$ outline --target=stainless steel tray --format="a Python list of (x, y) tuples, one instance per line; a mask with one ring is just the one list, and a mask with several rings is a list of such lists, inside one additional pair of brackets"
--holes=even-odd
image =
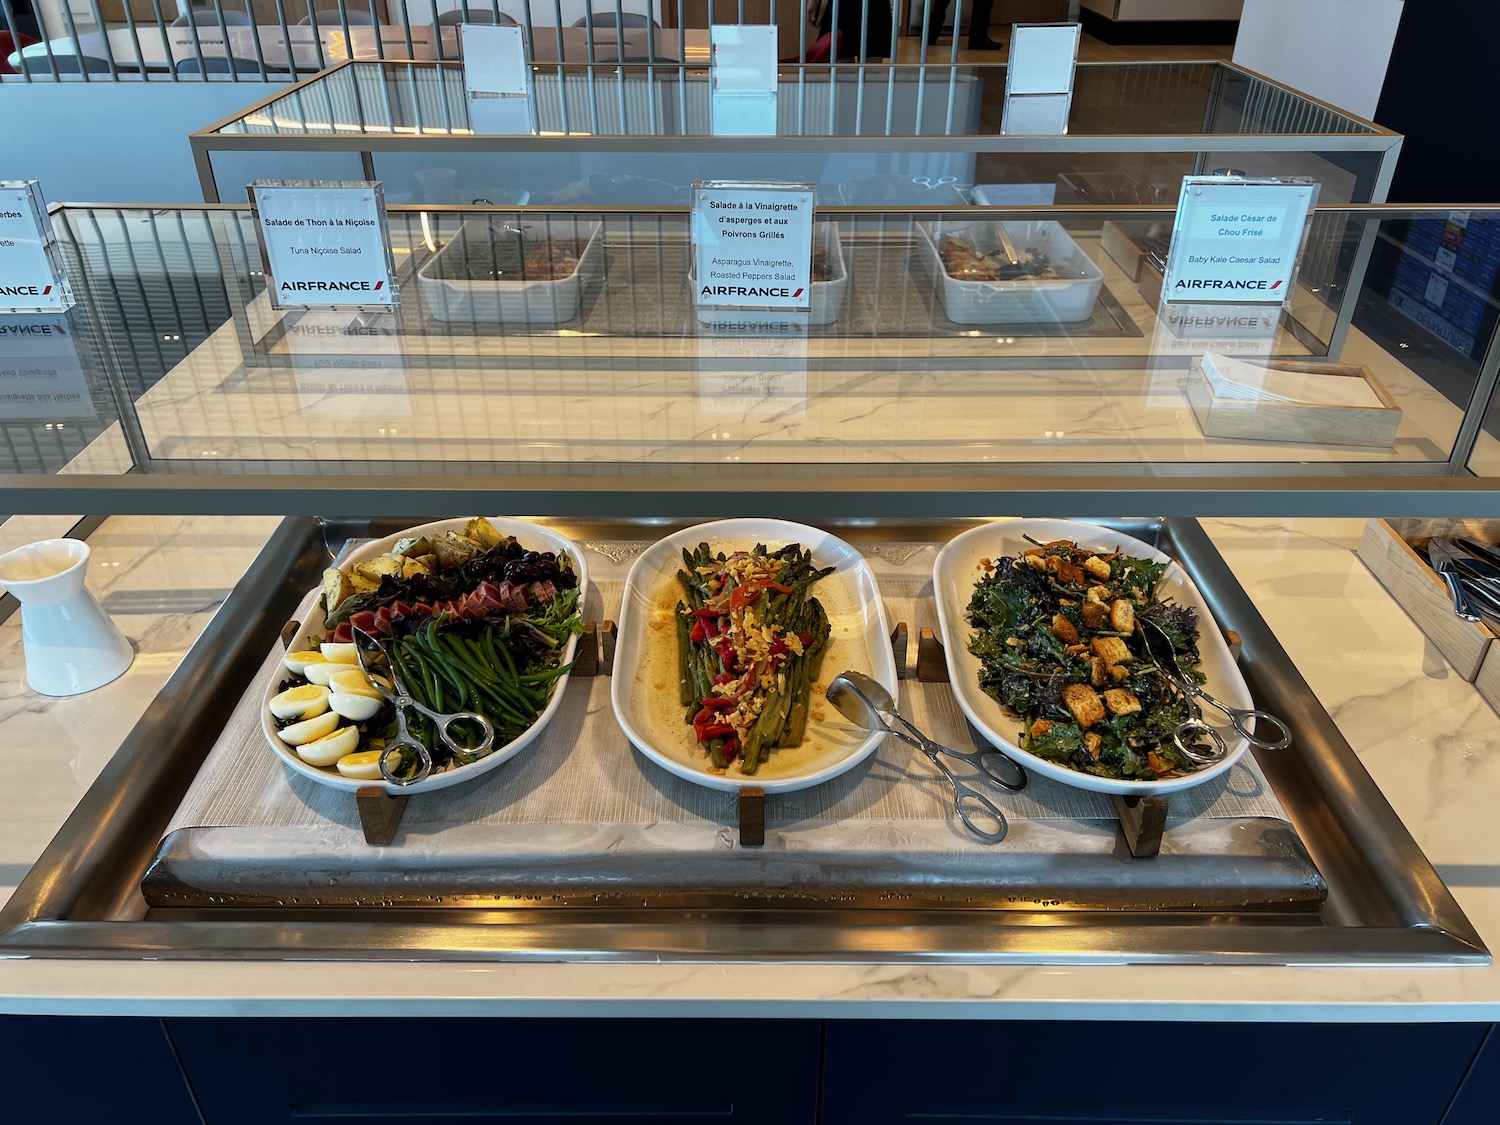
[[(1196, 909), (1164, 888), (1154, 906), (1099, 896), (1066, 906), (1024, 895), (1006, 907), (915, 900), (882, 908), (815, 901), (794, 909), (770, 896), (713, 901), (571, 903), (566, 911), (492, 899), (453, 905), (285, 905), (147, 907), (138, 888), (173, 813), (232, 709), (237, 692), (202, 690), (211, 681), (247, 685), (293, 606), (328, 556), (324, 541), (387, 530), (290, 521), (0, 915), (0, 955), (236, 958), (624, 959), (1107, 962), (1362, 964), (1486, 962), (1489, 953), (1244, 595), (1200, 528), (1190, 521), (1120, 523), (1121, 529), (1160, 544), (1191, 572), (1222, 625), (1243, 637), (1242, 667), (1257, 699), (1289, 719), (1302, 752), (1269, 756), (1260, 764), (1328, 888), (1316, 910)], [(845, 538), (867, 543), (942, 541), (970, 525), (957, 523), (839, 527)], [(639, 540), (640, 525), (567, 525), (568, 534), (584, 540)]]
[[(1160, 855), (1134, 860), (1124, 848), (1110, 798), (1036, 775), (1021, 794), (994, 793), (1012, 825), (1003, 845), (981, 841), (962, 830), (943, 777), (901, 741), (889, 738), (872, 758), (823, 786), (765, 797), (765, 845), (745, 847), (737, 841), (737, 797), (671, 775), (631, 748), (612, 712), (608, 677), (573, 677), (552, 726), (514, 762), (465, 786), (411, 798), (392, 846), (366, 847), (353, 796), (291, 773), (267, 750), (260, 722), (264, 684), (284, 677), (277, 644), (224, 730), (175, 816), (142, 885), (152, 907), (225, 907), (285, 904), (575, 907), (579, 905), (734, 906), (990, 909), (1106, 909), (1142, 911), (1317, 910), (1327, 889), (1256, 762), (1246, 758), (1226, 774), (1172, 797)], [(936, 620), (931, 578), (937, 543), (862, 543), (891, 620), (909, 622), (912, 633)], [(591, 575), (583, 609), (594, 619), (618, 619), (626, 573), (651, 538), (577, 540)], [(948, 683), (901, 683), (902, 710), (939, 740), (962, 747), (974, 739)], [(616, 676), (638, 676), (636, 667), (615, 667)]]

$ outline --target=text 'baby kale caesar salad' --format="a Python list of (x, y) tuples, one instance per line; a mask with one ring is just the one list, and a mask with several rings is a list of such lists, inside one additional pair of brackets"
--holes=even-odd
[(1111, 551), (1084, 550), (1068, 539), (1037, 545), (1014, 557), (986, 560), (966, 613), (975, 631), (968, 648), (981, 662), (980, 687), (1022, 723), (1018, 746), (1045, 760), (1100, 777), (1148, 781), (1192, 772), (1199, 767), (1173, 744), (1173, 731), (1189, 718), (1188, 706), (1148, 651), (1137, 624), (1140, 619), (1155, 623), (1170, 641), (1179, 676), (1202, 684), (1196, 610), (1158, 599), (1157, 592), (1168, 564)]

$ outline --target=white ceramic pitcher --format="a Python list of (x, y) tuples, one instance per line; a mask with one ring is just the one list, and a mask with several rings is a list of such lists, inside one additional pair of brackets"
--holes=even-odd
[(32, 543), (0, 555), (0, 584), (21, 602), (22, 632), (28, 685), (36, 692), (51, 696), (71, 696), (93, 690), (115, 680), (130, 667), (134, 654), (131, 646), (84, 583), (91, 551), (86, 542), (70, 539), (50, 539)]

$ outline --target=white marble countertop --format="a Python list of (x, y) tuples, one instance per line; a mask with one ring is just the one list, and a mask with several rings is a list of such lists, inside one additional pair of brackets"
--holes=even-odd
[[(349, 963), (0, 960), (0, 1012), (100, 1014), (443, 1014), (1020, 1018), (1341, 1021), (1484, 1021), (1500, 1019), (1500, 968), (1292, 968), (1209, 966), (1015, 966), (615, 963)], [(1206, 521), (1207, 528), (1268, 621), (1489, 945), (1500, 946), (1500, 845), (1500, 720), (1471, 686), (1457, 677), (1354, 555), (1362, 521)], [(275, 521), (115, 518), (95, 535), (92, 584), (142, 651), (126, 678), (83, 699), (47, 702), (24, 689), (17, 618), (0, 627), (0, 763), (9, 782), (0, 796), (0, 895), (8, 893), (74, 805), (268, 534)], [(141, 591), (175, 590), (152, 602)]]

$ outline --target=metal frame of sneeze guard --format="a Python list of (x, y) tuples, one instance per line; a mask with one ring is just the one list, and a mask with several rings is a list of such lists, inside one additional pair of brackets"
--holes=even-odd
[[(968, 120), (966, 106), (978, 104), (972, 86), (1001, 77), (993, 67), (958, 64), (782, 66), (780, 135), (713, 137), (707, 124), (708, 73), (699, 66), (663, 64), (559, 64), (537, 70), (538, 135), (516, 136), (474, 134), (463, 114), (463, 72), (457, 64), (348, 61), (283, 89), (191, 134), (190, 141), (206, 202), (236, 197), (241, 183), (216, 180), (215, 158), (235, 154), (284, 152), (361, 162), (367, 178), (390, 180), (378, 166), (395, 153), (439, 162), (454, 154), (598, 154), (602, 161), (693, 153), (710, 161), (692, 179), (712, 172), (711, 157), (719, 153), (847, 155), (877, 149), (901, 159), (1072, 154), (1184, 154), (1196, 175), (1222, 165), (1227, 154), (1263, 153), (1277, 174), (1298, 174), (1284, 163), (1299, 154), (1321, 153), (1338, 160), (1369, 153), (1369, 167), (1351, 175), (1348, 199), (1355, 204), (1385, 199), (1401, 136), (1229, 62), (1139, 64), (1081, 63), (1076, 69), (1073, 129), (1065, 136), (1006, 136)], [(1080, 132), (1077, 119), (1090, 98), (1112, 99), (1120, 83), (1137, 95), (1173, 98), (1189, 86), (1203, 99), (1203, 125), (1199, 131)], [(1082, 198), (1083, 203), (1147, 204), (1155, 200)], [(643, 108), (620, 94), (644, 83)], [(701, 85), (701, 112), (688, 95)]]
[[(1225, 461), (1187, 453), (1182, 459), (1033, 458), (1029, 455), (979, 458), (976, 451), (918, 461), (833, 461), (815, 466), (724, 460), (691, 461), (691, 471), (615, 458), (577, 460), (562, 474), (553, 461), (506, 455), (444, 461), (441, 475), (412, 477), (408, 463), (367, 456), (358, 463), (329, 454), (322, 465), (276, 458), (248, 461), (244, 471), (205, 471), (205, 462), (187, 461), (149, 436), (171, 419), (136, 414), (127, 372), (105, 356), (94, 359), (121, 403), (119, 425), (134, 471), (70, 466), (68, 473), (11, 476), (7, 502), (17, 514), (69, 511), (247, 514), (375, 513), (432, 518), (481, 510), (545, 512), (561, 517), (609, 515), (648, 517), (666, 511), (685, 517), (723, 515), (725, 494), (734, 493), (736, 510), (795, 519), (949, 517), (1016, 515), (1089, 515), (1111, 511), (1151, 511), (1167, 515), (1270, 516), (1494, 516), (1500, 479), (1483, 422), (1500, 378), (1500, 349), (1493, 341), (1474, 365), (1472, 391), (1431, 449), (1405, 457), (1304, 459), (1245, 452)], [(225, 246), (215, 251), (234, 306), (222, 343), (249, 357), (259, 336), (235, 339), (241, 330), (268, 332), (269, 316), (247, 321), (240, 309), (264, 315), (268, 303), (256, 293), (254, 234), (244, 209), (201, 206), (166, 212), (155, 238), (180, 238), (187, 229), (205, 247), (223, 232)], [(116, 239), (115, 268), (134, 269), (141, 218), (152, 218), (153, 207), (54, 208), (54, 221), (74, 270)], [(1456, 208), (1370, 206), (1321, 210), (1341, 262), (1394, 222), (1445, 220)], [(140, 318), (120, 301), (120, 288), (108, 272), (78, 273), (79, 301), (97, 313), (110, 353), (128, 362), (135, 353), (123, 333)], [(1113, 209), (1059, 208), (972, 208), (975, 219), (1044, 219), (1069, 223), (1133, 222), (1143, 229), (1170, 220), (1170, 208)], [(1110, 349), (1099, 367), (1065, 337), (1036, 351), (1043, 364), (1017, 355), (1009, 370), (1049, 370), (1074, 364), (1106, 372), (1122, 368), (1113, 356), (1148, 377), (1133, 343), (1128, 354)], [(608, 343), (574, 333), (545, 345), (538, 372), (581, 362)], [(1176, 340), (1177, 370), (1163, 370), (1163, 392), (1208, 348), (1205, 339)], [(685, 217), (684, 208), (590, 208), (590, 219)], [(828, 207), (818, 217), (845, 228), (886, 215), (880, 208)], [(848, 348), (813, 339), (813, 369), (838, 371)], [(459, 208), (447, 220), (459, 224), (490, 213), (543, 217), (549, 208)], [(880, 337), (882, 363), (899, 367), (901, 339)], [(284, 350), (264, 355), (264, 367), (289, 370), (297, 358)], [(424, 208), (394, 208), (391, 217), (415, 225)], [(394, 361), (421, 367), (420, 349)], [(935, 208), (904, 217), (916, 220), (945, 213)], [(486, 351), (477, 345), (463, 353), (477, 362)], [(673, 364), (692, 360), (673, 344)], [(1318, 349), (1313, 355), (1342, 358), (1342, 351)], [(154, 257), (178, 252), (166, 245)]]

